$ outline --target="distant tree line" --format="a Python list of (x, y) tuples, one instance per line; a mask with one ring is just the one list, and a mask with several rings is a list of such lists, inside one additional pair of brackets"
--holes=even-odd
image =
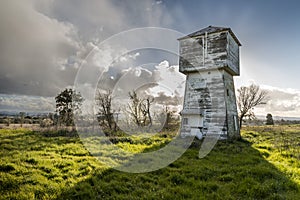
[(98, 114), (98, 120), (101, 127), (106, 130), (115, 131), (119, 130), (117, 123), (119, 113), (121, 109), (123, 114), (127, 115), (126, 119), (127, 121), (127, 126), (137, 127), (138, 129), (141, 128), (141, 130), (146, 127), (151, 128), (153, 125), (154, 121), (153, 117), (155, 116), (156, 120), (163, 124), (162, 128), (166, 129), (170, 127), (172, 121), (179, 120), (179, 119), (174, 117), (174, 112), (169, 109), (166, 104), (163, 109), (161, 109), (159, 113), (154, 113), (151, 109), (154, 104), (154, 98), (150, 96), (144, 96), (139, 95), (136, 91), (132, 91), (128, 93), (129, 102), (122, 108), (120, 108), (117, 110), (113, 110), (112, 105), (112, 101), (113, 99), (111, 90), (102, 91), (104, 90), (99, 90), (96, 97), (96, 101), (98, 109), (97, 116)]
[[(41, 127), (58, 126), (74, 126), (74, 114), (79, 111), (84, 100), (79, 92), (66, 88), (55, 97), (56, 103), (56, 108), (55, 113), (51, 113), (35, 116), (31, 116), (23, 112), (21, 112), (14, 116), (0, 116), (0, 124), (20, 124), (21, 126), (24, 124), (40, 124)], [(124, 109), (124, 112), (128, 114), (129, 125), (133, 124), (138, 127), (153, 126), (153, 115), (163, 124), (163, 128), (166, 129), (170, 128), (170, 125), (179, 122), (179, 117), (176, 118), (173, 111), (166, 105), (161, 109), (160, 113), (152, 113), (151, 108), (154, 102), (154, 98), (150, 96), (142, 97), (135, 90), (128, 93), (129, 101), (127, 105)], [(259, 105), (265, 104), (268, 99), (267, 91), (261, 90), (259, 86), (253, 84), (247, 87), (243, 86), (237, 90), (237, 103), (239, 114), (239, 122), (240, 128), (243, 123), (257, 125), (273, 125), (300, 124), (300, 120), (273, 120), (272, 114), (268, 113), (265, 120), (260, 120), (256, 118), (253, 109)], [(102, 91), (99, 90), (96, 96), (97, 118), (100, 126), (106, 130), (115, 131), (120, 130), (117, 124), (118, 116), (120, 110), (113, 110), (112, 105), (112, 93), (110, 90)]]
[(33, 115), (28, 114), (25, 112), (21, 112), (18, 114), (7, 116), (1, 116), (0, 119), (0, 124), (5, 124), (8, 126), (11, 124), (20, 124), (21, 128), (23, 124), (40, 124), (38, 125), (44, 126), (45, 122), (46, 121), (50, 122), (47, 124), (52, 125), (53, 125), (55, 121), (55, 117), (56, 117), (54, 113), (43, 114)]

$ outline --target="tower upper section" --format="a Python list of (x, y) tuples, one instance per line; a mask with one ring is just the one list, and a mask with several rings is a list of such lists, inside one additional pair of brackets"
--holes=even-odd
[(179, 40), (180, 48), (179, 52), (180, 54), (179, 67), (179, 71), (185, 74), (192, 72), (203, 71), (215, 69), (223, 69), (227, 71), (234, 76), (240, 74), (239, 63), (239, 48), (241, 44), (230, 28), (216, 27), (210, 26), (201, 30), (200, 30), (178, 39)]

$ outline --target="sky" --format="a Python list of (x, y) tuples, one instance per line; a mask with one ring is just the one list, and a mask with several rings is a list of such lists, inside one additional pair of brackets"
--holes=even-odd
[[(78, 73), (86, 73), (80, 77), (84, 79), (80, 86), (83, 92), (93, 93), (94, 83), (90, 82), (102, 74), (102, 78), (97, 84), (102, 86), (115, 84), (124, 75), (132, 74), (141, 78), (148, 77), (147, 81), (153, 81), (161, 86), (148, 91), (164, 97), (173, 98), (182, 90), (178, 88), (183, 78), (176, 70), (178, 66), (178, 56), (159, 50), (150, 50), (146, 48), (129, 51), (128, 47), (120, 45), (129, 42), (142, 45), (151, 42), (150, 37), (157, 37), (159, 41), (157, 45), (169, 46), (168, 41), (174, 41), (175, 48), (178, 43), (176, 36), (188, 34), (211, 25), (231, 28), (242, 44), (240, 51), (240, 64), (241, 75), (235, 78), (235, 88), (253, 83), (257, 84), (269, 92), (270, 100), (266, 106), (255, 109), (256, 114), (265, 115), (269, 113), (280, 116), (300, 117), (300, 85), (298, 60), (300, 49), (300, 22), (299, 1), (293, 0), (284, 1), (270, 0), (261, 1), (257, 0), (249, 1), (231, 0), (227, 1), (207, 0), (118, 0), (90, 0), (86, 1), (76, 0), (1, 0), (0, 7), (0, 111), (50, 112), (55, 110), (54, 97), (66, 87), (72, 87), (78, 79)], [(114, 35), (145, 27), (157, 27), (165, 38), (161, 39), (158, 35), (151, 34), (129, 39)], [(169, 83), (169, 79), (176, 80), (175, 87), (168, 92), (158, 93), (160, 87)], [(133, 79), (127, 77), (130, 81), (122, 83), (129, 87)], [(168, 32), (162, 29), (173, 30), (174, 34), (169, 37)], [(82, 70), (85, 66), (89, 66), (91, 71)], [(115, 42), (108, 42), (113, 37)], [(108, 68), (103, 66), (112, 66)]]

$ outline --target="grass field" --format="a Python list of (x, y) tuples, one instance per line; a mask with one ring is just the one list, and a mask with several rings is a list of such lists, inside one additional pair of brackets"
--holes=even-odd
[[(102, 164), (89, 154), (82, 144), (79, 138), (63, 132), (38, 132), (25, 129), (0, 129), (0, 199), (299, 199), (300, 193), (300, 125), (291, 126), (249, 127), (242, 131), (242, 140), (233, 142), (219, 141), (210, 154), (202, 159), (197, 158), (201, 142), (195, 140), (191, 146), (182, 157), (167, 167), (150, 173), (132, 174), (110, 169)], [(139, 138), (123, 138), (116, 141), (118, 146), (132, 152), (142, 152), (157, 149), (172, 139), (168, 137), (161, 137), (157, 136), (151, 139), (140, 142)]]

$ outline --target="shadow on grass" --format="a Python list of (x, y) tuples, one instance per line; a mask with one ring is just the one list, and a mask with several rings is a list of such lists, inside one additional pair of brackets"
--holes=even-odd
[[(198, 158), (199, 149), (202, 144), (198, 141), (194, 141), (189, 149), (177, 160), (165, 168), (148, 173), (133, 174), (122, 172), (112, 169), (105, 170), (103, 166), (93, 159), (83, 147), (79, 139), (67, 135), (56, 137), (55, 133), (38, 133), (31, 131), (19, 131), (0, 133), (0, 199), (124, 199), (297, 199), (300, 195), (299, 186), (288, 178), (286, 174), (280, 171), (265, 159), (263, 154), (252, 147), (248, 141), (239, 141), (233, 142), (219, 141), (211, 153), (203, 159)], [(153, 146), (154, 151), (160, 146)], [(147, 153), (152, 149), (146, 149)]]
[(201, 143), (198, 141), (194, 141), (189, 149), (185, 152), (183, 156), (167, 167), (153, 172), (136, 174), (122, 172), (112, 169), (99, 172), (95, 172), (88, 178), (76, 184), (74, 187), (65, 189), (58, 199), (296, 199), (300, 196), (299, 187), (296, 183), (292, 182), (287, 176), (263, 158), (260, 152), (251, 147), (251, 143), (244, 141), (229, 142), (223, 141), (219, 141), (210, 154), (202, 159), (198, 159), (198, 153)]

